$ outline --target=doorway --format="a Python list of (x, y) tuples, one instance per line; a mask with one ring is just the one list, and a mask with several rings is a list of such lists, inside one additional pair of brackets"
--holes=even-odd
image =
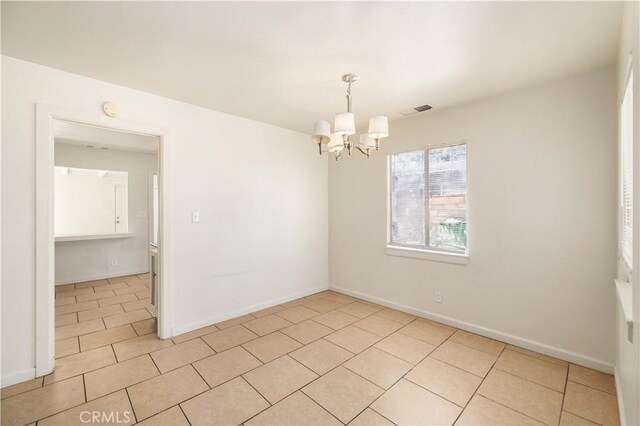
[[(169, 300), (171, 277), (169, 270), (170, 242), (168, 213), (169, 185), (168, 138), (165, 130), (109, 118), (42, 105), (36, 107), (36, 188), (36, 376), (46, 375), (54, 369), (56, 333), (56, 290), (73, 282), (85, 282), (80, 287), (92, 292), (94, 283), (105, 284), (101, 297), (127, 293), (140, 299), (132, 303), (132, 309), (144, 308), (157, 318), (157, 335), (161, 338), (171, 337)], [(102, 162), (108, 157), (112, 160), (127, 154), (150, 157), (152, 151), (154, 161), (143, 171), (130, 171), (116, 163)], [(152, 182), (148, 176), (156, 176), (157, 197), (149, 193)], [(111, 322), (103, 320), (105, 327), (118, 321), (114, 315)], [(67, 256), (74, 251), (82, 254), (77, 258)], [(67, 257), (64, 262), (55, 255), (64, 253)], [(126, 284), (131, 288), (122, 288), (125, 278), (133, 282)], [(77, 299), (90, 299), (99, 295), (91, 294)], [(64, 319), (79, 322), (80, 313), (75, 318)], [(67, 203), (56, 203), (65, 197), (67, 193)], [(103, 308), (99, 300), (94, 300), (98, 308)], [(148, 298), (149, 309), (143, 299)], [(137, 165), (138, 158), (130, 162)]]

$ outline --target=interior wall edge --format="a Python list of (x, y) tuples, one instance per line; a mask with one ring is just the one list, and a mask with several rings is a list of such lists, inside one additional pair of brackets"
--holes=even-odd
[(227, 320), (254, 312), (310, 295), (329, 289), (329, 286), (319, 286), (314, 288), (289, 294), (285, 296), (279, 297), (266, 302), (254, 305), (209, 318), (205, 320), (190, 323), (172, 328), (172, 337), (173, 337), (215, 324)]
[(375, 303), (404, 312), (419, 316), (428, 319), (440, 322), (457, 328), (507, 343), (580, 365), (610, 374), (614, 374), (614, 365), (603, 360), (596, 359), (586, 355), (566, 350), (539, 342), (509, 334), (498, 330), (467, 322), (414, 307), (345, 288), (337, 286), (329, 285), (331, 290)]
[(618, 367), (619, 366), (615, 366), (613, 376), (614, 374), (614, 380), (616, 392), (616, 399), (618, 406), (618, 412), (620, 420), (620, 425), (627, 425), (624, 406), (623, 391), (620, 379), (620, 371)]

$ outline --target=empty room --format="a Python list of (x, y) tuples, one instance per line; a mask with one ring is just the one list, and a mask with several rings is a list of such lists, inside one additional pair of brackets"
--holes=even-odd
[(0, 424), (13, 426), (78, 425), (640, 425), (640, 92), (640, 1), (423, 2), (1, 1)]

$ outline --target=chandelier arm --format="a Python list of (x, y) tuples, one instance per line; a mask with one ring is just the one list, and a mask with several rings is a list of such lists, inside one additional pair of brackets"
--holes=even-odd
[(368, 158), (370, 158), (370, 153), (368, 147), (366, 151), (361, 148), (360, 146), (356, 146), (357, 149), (364, 155)]

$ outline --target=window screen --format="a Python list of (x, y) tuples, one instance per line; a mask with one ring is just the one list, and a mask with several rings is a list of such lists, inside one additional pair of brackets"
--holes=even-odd
[(454, 145), (401, 153), (390, 156), (390, 244), (441, 251), (466, 252), (467, 245), (466, 182), (466, 144)]

